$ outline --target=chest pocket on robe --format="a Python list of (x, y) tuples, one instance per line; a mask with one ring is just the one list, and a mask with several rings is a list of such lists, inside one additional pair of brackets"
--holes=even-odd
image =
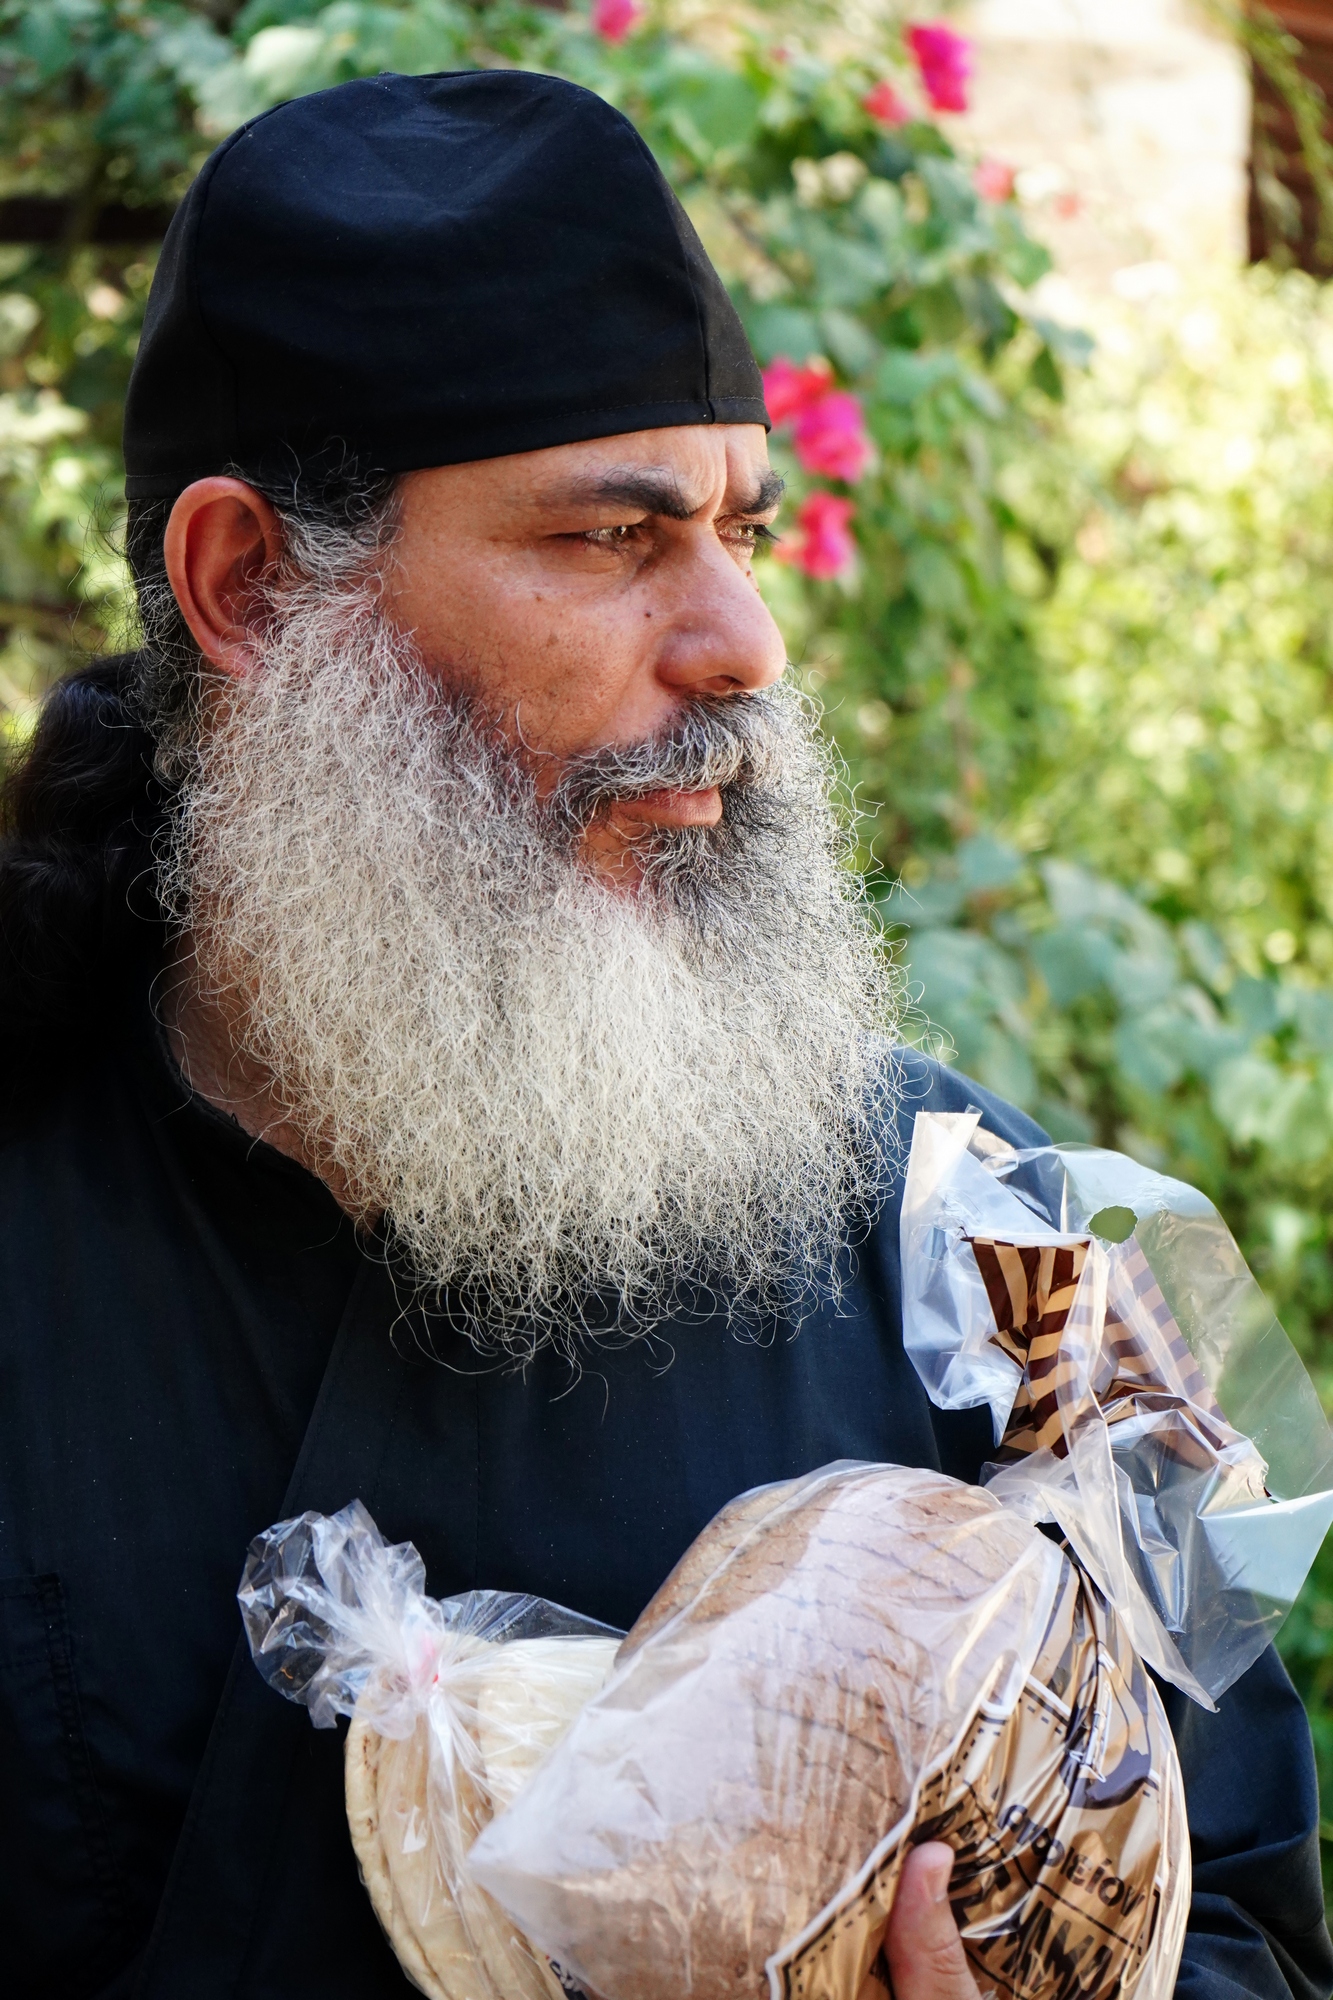
[(0, 1953), (6, 1994), (18, 2000), (81, 2000), (98, 1986), (115, 1928), (114, 1878), (84, 1740), (59, 1577), (0, 1579)]

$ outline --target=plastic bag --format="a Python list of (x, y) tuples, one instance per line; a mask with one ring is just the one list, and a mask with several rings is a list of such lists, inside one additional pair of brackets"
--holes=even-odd
[(362, 1880), (404, 1971), (431, 2000), (561, 2000), (561, 1979), (478, 1884), (466, 1866), (466, 1853), (495, 1810), (512, 1799), (610, 1669), (621, 1634), (531, 1596), (479, 1591), (439, 1602), (424, 1595), (424, 1566), (412, 1545), (387, 1545), (359, 1500), (331, 1518), (309, 1513), (275, 1526), (252, 1543), (238, 1599), (253, 1657), (269, 1685), (309, 1708), (315, 1727), (333, 1727), (339, 1714), (353, 1718), (344, 1756), (349, 1826)]
[(1333, 1517), (1333, 1437), (1308, 1376), (1216, 1210), (1199, 1192), (1110, 1151), (1069, 1145), (1017, 1151), (980, 1128), (980, 1113), (917, 1115), (901, 1216), (904, 1340), (931, 1398), (943, 1409), (990, 1404), (999, 1453), (982, 1477), (991, 1492), (1035, 1521), (1054, 1521), (1122, 1619), (1139, 1654), (1166, 1677), (1208, 1707), (1258, 1656), (1287, 1615)]
[[(979, 1489), (928, 1471), (846, 1464), (740, 1497), (699, 1536), (618, 1651), (606, 1630), (541, 1602), (483, 1592), (434, 1605), (414, 1550), (385, 1546), (362, 1507), (282, 1525), (254, 1545), (241, 1598), (260, 1671), (325, 1725), (348, 1713), (348, 1816), (367, 1888), (404, 1966), (425, 1992), (457, 2000), (554, 2000), (562, 1985), (612, 2000), (857, 2000), (889, 1975), (875, 1956), (908, 1848), (941, 1837), (955, 1850), (950, 1899), (980, 1988), (1000, 2000), (1170, 2000), (1189, 1903), (1189, 1853), (1178, 1757), (1146, 1660), (1207, 1706), (1257, 1655), (1286, 1614), (1333, 1515), (1333, 1439), (1308, 1379), (1212, 1205), (1192, 1189), (1095, 1148), (1009, 1148), (969, 1114), (919, 1114), (901, 1213), (906, 1347), (937, 1405), (991, 1407), (998, 1452)], [(1057, 1523), (1067, 1554), (1040, 1532)]]
[(493, 1819), (470, 1853), (472, 1872), (580, 1986), (612, 2000), (855, 2000), (873, 1973), (906, 1850), (923, 1839), (946, 1839), (955, 1852), (950, 1898), (979, 1987), (1003, 1999), (1170, 2000), (1190, 1901), (1189, 1850), (1178, 1758), (1161, 1703), (1110, 1609), (1041, 1531), (982, 1491), (928, 1471), (846, 1464), (741, 1497), (697, 1541), (624, 1642), (615, 1671), (505, 1812)]

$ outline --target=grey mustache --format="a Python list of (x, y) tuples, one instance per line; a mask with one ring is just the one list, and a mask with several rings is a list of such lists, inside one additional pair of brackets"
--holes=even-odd
[(790, 734), (789, 710), (778, 689), (698, 702), (665, 733), (634, 745), (606, 747), (569, 759), (551, 802), (565, 820), (580, 826), (608, 804), (666, 790), (698, 791), (715, 787), (725, 790), (761, 786), (775, 775)]

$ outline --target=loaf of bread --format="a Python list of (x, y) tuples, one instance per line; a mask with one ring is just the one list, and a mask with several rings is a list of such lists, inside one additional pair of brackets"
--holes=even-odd
[(989, 1692), (1020, 1684), (1053, 1602), (1062, 1558), (1036, 1531), (973, 1488), (922, 1473), (877, 1467), (744, 1498), (706, 1530), (625, 1641), (622, 1665), (604, 1699), (585, 1710), (557, 1754), (473, 1857), (475, 1869), (512, 1909), (539, 1914), (531, 1929), (544, 1941), (557, 1934), (573, 1971), (609, 2000), (747, 2000), (766, 1991), (765, 1962), (830, 1900), (907, 1810), (916, 1779), (949, 1744), (965, 1714)]
[[(1018, 2000), (1051, 2000), (1061, 1989), (1055, 1958), (1039, 1950), (1033, 1884), (1057, 1849), (1100, 1846), (1085, 1874), (1132, 1903), (1133, 1922), (1106, 1921), (1107, 1905), (1089, 1892), (1089, 1965), (1107, 1969), (1079, 1993), (1167, 1995), (1152, 1940), (1179, 1956), (1182, 1819), (1178, 1771), (1160, 1703), (1130, 1652), (1118, 1667), (1114, 1624), (1055, 1545), (983, 1491), (922, 1470), (848, 1465), (742, 1497), (705, 1531), (627, 1637), (615, 1673), (469, 1857), (473, 1872), (540, 1947), (601, 2000), (854, 2000), (874, 1961), (907, 1844), (937, 1834), (971, 1857), (960, 1918), (983, 1987)], [(1127, 1732), (1134, 1741), (1110, 1775), (1099, 1766)], [(1112, 1864), (1132, 1853), (1133, 1883)], [(1050, 1688), (1034, 1699), (1039, 1658)], [(994, 1866), (1008, 1852), (1028, 1870)], [(1067, 1881), (1055, 1901), (1078, 1900)], [(1095, 1950), (1119, 1926), (1113, 1950)]]
[(520, 1640), (500, 1645), (478, 1641), (452, 1659), (444, 1696), (428, 1703), (408, 1737), (381, 1736), (371, 1719), (377, 1708), (373, 1686), (352, 1718), (345, 1751), (346, 1806), (352, 1841), (367, 1893), (405, 1973), (432, 2000), (562, 2000), (562, 1989), (543, 1956), (533, 1952), (511, 1919), (473, 1880), (466, 1865), (467, 1850), (497, 1808), (509, 1803), (606, 1677), (616, 1652), (616, 1639), (572, 1636)]
[(749, 1490), (728, 1503), (693, 1542), (651, 1600), (622, 1644), (616, 1660), (623, 1662), (680, 1611), (689, 1606), (716, 1571), (723, 1566), (754, 1527), (789, 1500), (791, 1490), (789, 1481)]

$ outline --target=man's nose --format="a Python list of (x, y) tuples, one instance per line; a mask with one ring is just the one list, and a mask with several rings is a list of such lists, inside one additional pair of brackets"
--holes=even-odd
[(657, 655), (657, 675), (667, 687), (694, 695), (724, 695), (756, 691), (781, 679), (786, 663), (785, 643), (753, 580), (723, 548), (700, 552), (673, 580), (675, 601), (666, 609), (670, 627)]

